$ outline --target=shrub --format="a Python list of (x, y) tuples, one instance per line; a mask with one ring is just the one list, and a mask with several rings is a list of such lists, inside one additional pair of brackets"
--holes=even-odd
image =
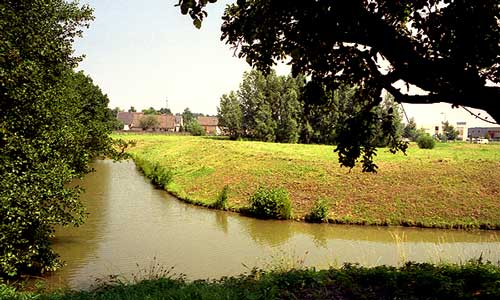
[(186, 124), (184, 129), (189, 132), (194, 136), (204, 136), (205, 134), (205, 129), (195, 120), (192, 121)]
[(308, 215), (305, 216), (305, 220), (309, 222), (312, 222), (319, 223), (327, 221), (329, 212), (329, 201), (325, 199), (319, 199), (317, 200), (316, 200), (311, 209)]
[(435, 146), (435, 142), (434, 138), (429, 135), (430, 134), (427, 134), (419, 136), (416, 142), (417, 142), (419, 148), (424, 149), (433, 149)]
[(213, 203), (213, 207), (217, 209), (221, 209), (226, 210), (228, 205), (228, 198), (229, 186), (227, 185), (225, 185), (222, 190), (219, 194), (214, 204)]
[(142, 171), (146, 177), (150, 178), (153, 184), (160, 187), (165, 188), (165, 186), (169, 184), (172, 180), (173, 174), (171, 170), (169, 170), (155, 162), (153, 163), (147, 160), (138, 158), (139, 157), (133, 157), (136, 164)]
[(171, 180), (173, 175), (171, 171), (155, 163), (153, 166), (153, 172), (151, 176), (152, 183), (163, 188), (170, 183)]
[(290, 219), (292, 215), (292, 207), (291, 202), (289, 198), (288, 192), (282, 188), (270, 189), (262, 187), (259, 187), (255, 193), (251, 196), (250, 201), (250, 213), (258, 217), (263, 218)]

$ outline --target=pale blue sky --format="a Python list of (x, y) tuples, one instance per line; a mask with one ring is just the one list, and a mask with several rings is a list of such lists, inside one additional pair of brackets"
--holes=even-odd
[[(126, 110), (132, 105), (139, 109), (152, 106), (158, 109), (165, 106), (167, 97), (169, 106), (173, 112), (181, 112), (188, 106), (192, 111), (208, 114), (215, 114), (221, 95), (237, 89), (244, 71), (251, 70), (246, 62), (233, 56), (233, 51), (220, 40), (221, 15), (228, 0), (219, 1), (208, 8), (209, 17), (204, 21), (201, 30), (196, 29), (188, 16), (181, 15), (178, 7), (174, 7), (178, 0), (151, 0), (147, 1), (133, 0), (80, 0), (94, 8), (95, 19), (84, 33), (83, 38), (76, 41), (75, 45), (76, 53), (87, 55), (79, 68), (89, 74), (93, 79), (110, 98), (110, 107), (119, 107)], [(480, 126), (485, 124), (475, 119), (463, 110), (452, 109), (450, 104), (438, 104), (434, 105), (404, 105), (409, 117), (415, 117), (417, 123), (426, 124), (440, 122), (445, 118), (451, 122), (467, 121), (469, 125)], [(280, 66), (278, 73), (284, 75), (287, 71), (286, 67)]]

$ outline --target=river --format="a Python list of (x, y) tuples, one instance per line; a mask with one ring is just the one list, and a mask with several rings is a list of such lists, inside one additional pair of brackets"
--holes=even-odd
[(94, 163), (95, 172), (88, 175), (79, 184), (87, 190), (82, 197), (89, 214), (86, 223), (78, 228), (57, 229), (54, 247), (66, 264), (64, 268), (48, 277), (46, 281), (57, 286), (64, 285), (76, 289), (88, 289), (99, 279), (105, 279), (111, 274), (130, 281), (135, 275), (140, 277), (159, 266), (192, 279), (216, 278), (248, 272), (254, 267), (266, 268), (293, 264), (327, 268), (349, 262), (370, 266), (383, 264), (397, 265), (406, 260), (436, 262), (461, 262), (481, 256), (484, 260), (497, 261), (500, 257), (500, 237), (496, 231), (475, 231), (441, 230), (394, 227), (354, 226), (304, 223), (288, 221), (257, 220), (232, 213), (206, 209), (183, 203), (164, 191), (154, 188), (131, 161), (117, 163), (107, 160)]

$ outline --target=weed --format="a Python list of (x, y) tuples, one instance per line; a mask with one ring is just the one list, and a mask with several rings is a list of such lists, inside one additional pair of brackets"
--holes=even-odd
[(157, 280), (163, 278), (173, 279), (174, 278), (184, 280), (186, 274), (178, 274), (174, 273), (174, 266), (170, 267), (167, 267), (161, 264), (157, 260), (155, 256), (151, 263), (146, 267), (142, 267), (137, 264), (136, 265), (138, 269), (137, 273), (132, 273), (132, 283), (138, 283), (145, 280)]
[(217, 209), (226, 210), (228, 207), (228, 198), (229, 186), (227, 185), (225, 185), (222, 190), (217, 197), (217, 198), (214, 204), (213, 203), (213, 207)]
[(295, 251), (284, 251), (281, 248), (279, 251), (268, 256), (267, 259), (263, 263), (263, 269), (267, 271), (282, 273), (288, 272), (293, 270), (306, 269), (305, 262), (306, 258), (309, 253), (307, 250), (302, 256), (296, 254)]
[(309, 222), (318, 223), (324, 222), (328, 220), (329, 210), (329, 202), (327, 199), (321, 198), (315, 201), (309, 213), (305, 216), (305, 220)]
[(292, 205), (287, 191), (282, 188), (270, 189), (263, 187), (259, 187), (255, 193), (250, 197), (250, 213), (257, 217), (262, 218), (287, 219), (290, 219), (292, 215)]
[(162, 166), (157, 162), (152, 162), (148, 160), (139, 158), (140, 157), (133, 157), (136, 164), (148, 178), (150, 178), (153, 184), (162, 188), (165, 188), (172, 180), (173, 175), (172, 171)]
[(311, 268), (292, 268), (292, 270), (283, 270), (277, 269), (268, 271), (253, 269), (250, 274), (236, 277), (225, 277), (218, 280), (197, 280), (192, 282), (166, 277), (150, 280), (146, 279), (133, 284), (119, 283), (100, 289), (88, 291), (70, 291), (41, 294), (17, 291), (13, 288), (0, 283), (0, 299), (18, 300), (33, 299), (59, 300), (120, 299), (215, 299), (348, 299), (500, 299), (500, 266), (478, 260), (469, 262), (463, 265), (418, 263), (409, 262), (399, 268), (390, 266), (362, 267), (358, 265), (347, 264), (340, 268), (333, 268), (318, 271)]

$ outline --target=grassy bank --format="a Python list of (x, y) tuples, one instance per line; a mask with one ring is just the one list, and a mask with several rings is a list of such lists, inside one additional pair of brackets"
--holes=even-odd
[(259, 186), (282, 187), (288, 191), (293, 205), (294, 219), (304, 219), (317, 199), (326, 199), (330, 209), (328, 217), (330, 222), (358, 224), (401, 225), (450, 228), (479, 228), (500, 229), (500, 144), (481, 145), (462, 143), (438, 144), (436, 148), (431, 150), (418, 149), (414, 144), (410, 146), (407, 156), (390, 154), (386, 149), (380, 149), (376, 161), (380, 168), (378, 174), (367, 174), (356, 168), (350, 171), (339, 166), (332, 146), (316, 145), (282, 144), (225, 140), (199, 137), (147, 135), (122, 135), (118, 137), (137, 141), (137, 145), (129, 151), (142, 169), (155, 168), (164, 172), (157, 183), (180, 198), (195, 203), (207, 206), (212, 205), (225, 186), (229, 186), (228, 203), (230, 209), (238, 210), (247, 206), (249, 198)]
[(461, 266), (452, 265), (408, 264), (400, 268), (382, 266), (371, 268), (347, 265), (342, 268), (317, 271), (310, 269), (281, 272), (271, 272), (255, 271), (248, 275), (232, 278), (225, 278), (215, 281), (202, 281), (186, 282), (181, 279), (162, 278), (151, 280), (146, 280), (131, 284), (116, 282), (110, 285), (105, 285), (93, 291), (76, 292), (72, 291), (53, 292), (46, 294), (40, 294), (27, 292), (21, 293), (17, 292), (11, 287), (0, 284), (0, 299), (19, 300), (24, 299), (54, 300), (65, 299), (69, 300), (130, 299), (237, 299), (500, 299), (500, 267), (490, 264), (472, 262)]

